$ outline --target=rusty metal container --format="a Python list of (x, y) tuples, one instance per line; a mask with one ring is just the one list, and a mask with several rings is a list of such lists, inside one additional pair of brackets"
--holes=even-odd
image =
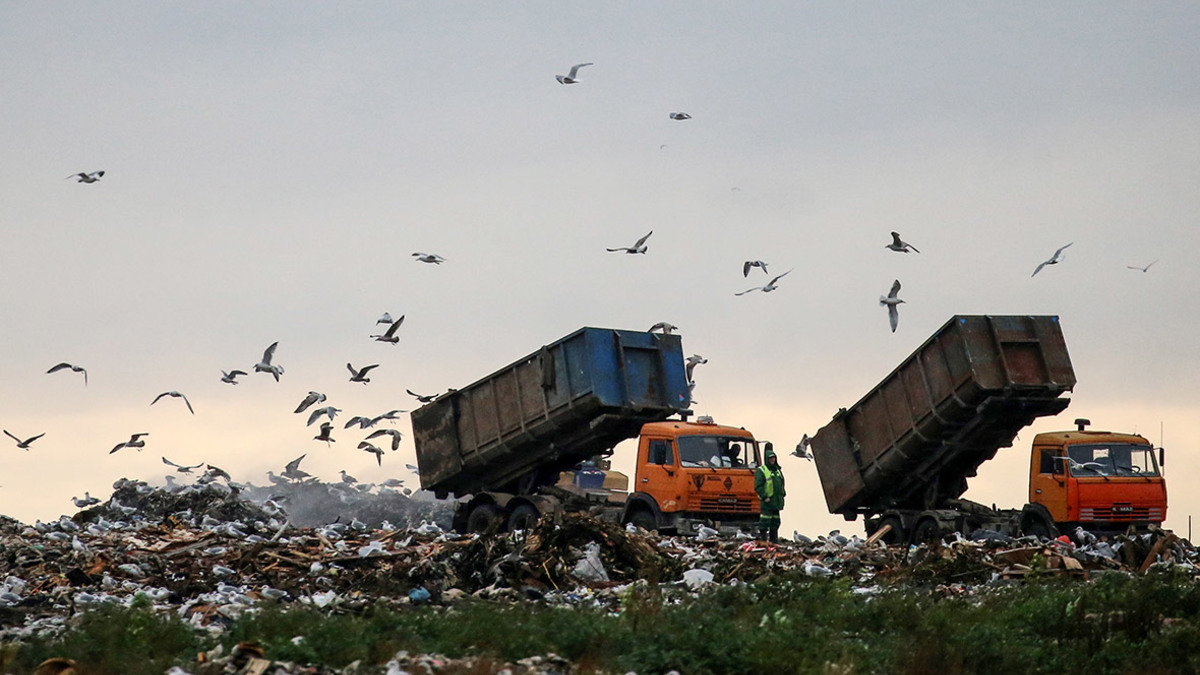
[(689, 398), (680, 336), (585, 327), (459, 390), (454, 390), (410, 413), (422, 487), (443, 496), (488, 491), (525, 492), (556, 482), (558, 473), (607, 450), (620, 441), (637, 435), (644, 423), (661, 420), (688, 408)]
[(1057, 316), (954, 316), (855, 405), (842, 409), (812, 438), (813, 453), (829, 511), (847, 516), (877, 513), (889, 508), (929, 509), (961, 495), (980, 464), (993, 457), (999, 448), (1010, 446), (1018, 431), (1040, 416), (1057, 414), (1070, 403), (1060, 395), (1073, 389), (1076, 380)]

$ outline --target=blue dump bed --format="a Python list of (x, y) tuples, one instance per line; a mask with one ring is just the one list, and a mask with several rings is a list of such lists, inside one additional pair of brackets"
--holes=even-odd
[(443, 496), (489, 491), (525, 492), (556, 481), (559, 473), (607, 450), (620, 441), (639, 435), (642, 424), (665, 419), (688, 408), (689, 398), (680, 336), (597, 328), (583, 328), (459, 390), (454, 390), (410, 413), (422, 487)]
[(927, 509), (962, 495), (979, 465), (994, 456), (998, 448), (1010, 446), (1017, 433), (1039, 416), (1057, 414), (1070, 403), (1059, 395), (1074, 388), (1076, 380), (1057, 316), (954, 316), (854, 406), (842, 409), (812, 439), (813, 454), (830, 512), (848, 516), (878, 513), (886, 509)]

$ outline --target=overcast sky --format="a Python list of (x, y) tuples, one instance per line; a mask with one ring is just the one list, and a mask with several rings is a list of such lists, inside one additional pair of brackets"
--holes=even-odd
[[(1191, 260), (1200, 241), (1200, 5), (1191, 2), (1089, 3), (603, 3), (7, 3), (0, 4), (0, 327), (0, 426), (23, 438), (45, 432), (27, 452), (0, 436), (0, 512), (29, 522), (74, 512), (71, 495), (108, 495), (117, 477), (163, 480), (162, 455), (180, 463), (210, 462), (255, 483), (304, 452), (306, 470), (335, 481), (341, 468), (365, 481), (405, 475), (414, 454), (405, 417), (403, 446), (380, 466), (354, 447), (363, 434), (339, 429), (329, 447), (292, 410), (309, 390), (324, 391), (345, 416), (415, 407), (405, 388), (431, 393), (458, 388), (584, 325), (642, 330), (663, 319), (680, 326), (685, 350), (711, 359), (696, 370), (698, 411), (788, 448), (858, 399), (954, 314), (1059, 314), (1079, 382), (1068, 410), (1027, 430), (973, 479), (966, 497), (1016, 508), (1026, 501), (1028, 445), (1036, 431), (1070, 428), (1073, 417), (1166, 442), (1170, 526), (1183, 533), (1200, 500), (1189, 488), (1200, 468), (1200, 269)], [(785, 531), (862, 530), (828, 514), (813, 465), (788, 456)], [(220, 370), (250, 369), (275, 340), (282, 381), (254, 372), (235, 387), (219, 382)], [(767, 260), (772, 276), (792, 269), (774, 293), (733, 294), (764, 283), (766, 275), (741, 276), (744, 259)], [(397, 347), (367, 339), (383, 311), (407, 316)], [(877, 297), (902, 282), (899, 329), (893, 334)], [(379, 364), (367, 386), (348, 382), (345, 362)], [(134, 432), (150, 432), (145, 451), (107, 452)], [(645, 256), (605, 252), (653, 231)], [(884, 249), (894, 229), (921, 251), (902, 255)], [(90, 385), (71, 372), (44, 373), (61, 360), (87, 367)], [(1029, 275), (1059, 247), (1073, 242), (1062, 263)], [(561, 86), (554, 77), (583, 61), (579, 84)], [(149, 401), (168, 389), (188, 395), (194, 416), (177, 400)], [(81, 185), (66, 175), (105, 170), (98, 183)], [(443, 255), (442, 266), (416, 262), (415, 250)], [(621, 446), (616, 464), (632, 473), (629, 448)]]

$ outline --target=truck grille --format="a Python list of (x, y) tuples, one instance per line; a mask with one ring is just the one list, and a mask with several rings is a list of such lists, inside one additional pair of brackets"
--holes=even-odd
[(710, 512), (750, 513), (755, 511), (755, 500), (747, 498), (725, 497), (713, 497), (699, 499), (699, 510)]
[(1138, 521), (1161, 522), (1163, 518), (1162, 508), (1153, 508), (1123, 504), (1115, 504), (1110, 507), (1098, 508), (1080, 508), (1080, 521), (1111, 521), (1115, 522)]

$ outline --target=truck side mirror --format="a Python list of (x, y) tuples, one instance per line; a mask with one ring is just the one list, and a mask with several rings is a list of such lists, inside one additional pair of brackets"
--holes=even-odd
[(1165, 450), (1162, 446), (1159, 449), (1159, 464), (1160, 468), (1165, 466)]

